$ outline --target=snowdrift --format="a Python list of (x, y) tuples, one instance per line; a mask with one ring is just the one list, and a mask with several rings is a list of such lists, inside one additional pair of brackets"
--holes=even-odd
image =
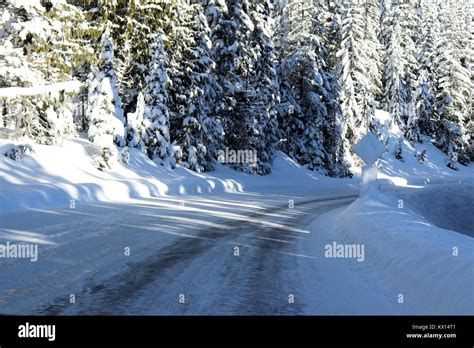
[[(387, 301), (396, 303), (398, 295), (403, 294), (404, 303), (399, 305), (399, 313), (407, 313), (405, 309), (409, 307), (408, 313), (414, 314), (444, 315), (453, 314), (474, 314), (474, 239), (456, 232), (436, 227), (420, 216), (406, 208), (399, 208), (399, 200), (379, 193), (358, 200), (345, 209), (331, 212), (312, 223), (311, 229), (314, 234), (324, 232), (326, 241), (333, 240), (342, 244), (365, 244), (365, 259), (359, 270), (361, 278), (369, 274), (376, 274), (378, 279), (384, 279), (387, 286)], [(369, 313), (372, 309), (366, 309)]]
[[(474, 169), (472, 164), (468, 167), (462, 165), (458, 165), (458, 170), (452, 170), (446, 166), (447, 155), (437, 148), (427, 139), (422, 143), (416, 143), (412, 144), (403, 138), (403, 133), (396, 124), (391, 122), (391, 118), (389, 113), (382, 110), (376, 110), (375, 118), (382, 137), (387, 143), (387, 150), (378, 161), (377, 165), (379, 169), (379, 173), (378, 177), (381, 184), (385, 186), (398, 185), (396, 186), (413, 185), (423, 185), (456, 181), (471, 181), (474, 176)], [(403, 161), (395, 158), (394, 154), (398, 141), (401, 136), (403, 140), (401, 145)], [(425, 163), (420, 163), (416, 156), (424, 150), (426, 150), (426, 159)], [(361, 168), (352, 163), (350, 170), (360, 177)]]
[[(0, 207), (2, 212), (18, 210), (24, 208), (40, 208), (48, 206), (63, 206), (71, 204), (71, 200), (87, 202), (103, 201), (126, 202), (132, 199), (145, 199), (173, 195), (193, 195), (250, 192), (266, 192), (279, 193), (290, 192), (296, 189), (312, 188), (322, 191), (336, 187), (357, 190), (361, 169), (353, 165), (352, 169), (355, 175), (353, 179), (336, 179), (323, 176), (300, 165), (281, 152), (278, 152), (270, 175), (264, 177), (240, 173), (220, 164), (215, 172), (201, 174), (182, 168), (171, 170), (154, 163), (142, 153), (134, 149), (130, 150), (131, 157), (129, 165), (116, 164), (111, 170), (103, 171), (97, 170), (93, 163), (93, 157), (100, 152), (97, 146), (83, 138), (71, 138), (56, 146), (37, 145), (28, 140), (23, 141), (0, 139)], [(459, 171), (450, 170), (445, 163), (446, 155), (429, 143), (412, 145), (403, 142), (404, 163), (393, 157), (393, 149), (400, 131), (397, 127), (389, 126), (387, 113), (378, 110), (377, 115), (388, 140), (388, 150), (379, 161), (379, 177), (382, 185), (415, 185), (449, 181), (470, 180), (474, 177), (474, 166), (460, 167)], [(29, 143), (34, 152), (26, 154), (22, 160), (14, 161), (2, 155), (13, 144)], [(415, 156), (422, 149), (427, 149), (427, 162), (420, 164)]]
[[(257, 190), (261, 192), (282, 192), (300, 187), (328, 187), (352, 185), (350, 179), (338, 180), (321, 176), (302, 167), (280, 152), (274, 163), (273, 173), (265, 177), (242, 174), (220, 164), (216, 172), (201, 174), (182, 168), (171, 170), (156, 164), (139, 151), (132, 149), (130, 162), (128, 166), (117, 163), (110, 171), (98, 171), (93, 164), (93, 154), (99, 151), (95, 145), (84, 139), (74, 138), (56, 146), (39, 145), (29, 142), (34, 153), (26, 153), (21, 160), (15, 161), (5, 156), (0, 155), (0, 211), (5, 212), (19, 210), (25, 208), (42, 208), (56, 206), (70, 206), (72, 200), (83, 202), (105, 201), (110, 202), (125, 202), (135, 199), (149, 199), (155, 197), (170, 196), (233, 193)], [(0, 139), (0, 154), (7, 152), (12, 143), (23, 144), (23, 142)]]

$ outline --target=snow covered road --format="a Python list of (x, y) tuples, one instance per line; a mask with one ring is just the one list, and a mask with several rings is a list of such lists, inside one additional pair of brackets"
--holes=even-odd
[(38, 261), (2, 259), (0, 294), (0, 312), (11, 314), (287, 314), (305, 313), (304, 304), (299, 301), (302, 277), (297, 266), (297, 259), (304, 258), (315, 263), (317, 256), (298, 254), (298, 244), (304, 243), (309, 233), (307, 227), (316, 216), (338, 207), (348, 204), (356, 198), (354, 191), (344, 190), (315, 196), (305, 190), (298, 196), (245, 194), (210, 197), (190, 197), (182, 201), (174, 199), (156, 199), (131, 205), (107, 204), (88, 204), (69, 209), (32, 210), (27, 212), (3, 214), (0, 227), (1, 242), (14, 241), (39, 244)]
[[(431, 309), (412, 303), (400, 306), (395, 299), (398, 292), (397, 283), (374, 271), (373, 264), (350, 259), (333, 259), (324, 257), (324, 246), (335, 237), (330, 235), (331, 216), (357, 199), (357, 189), (342, 187), (323, 190), (299, 189), (282, 189), (280, 194), (247, 193), (143, 199), (126, 204), (100, 203), (78, 203), (76, 207), (38, 209), (0, 214), (0, 243), (30, 243), (38, 245), (38, 262), (25, 259), (0, 259), (0, 314), (94, 315), (99, 314), (138, 315), (160, 315), (347, 314), (414, 314), (431, 313)], [(421, 191), (403, 189), (404, 195), (412, 200)], [(317, 217), (331, 211), (335, 212), (326, 216), (312, 228), (312, 223)]]

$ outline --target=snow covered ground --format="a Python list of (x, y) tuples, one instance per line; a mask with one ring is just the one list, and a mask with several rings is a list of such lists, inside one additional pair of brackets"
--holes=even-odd
[[(105, 15), (115, 7), (71, 6), (65, 1), (2, 0), (0, 36), (0, 214), (0, 314), (474, 314), (473, 166), (448, 169), (446, 156), (425, 137), (437, 136), (453, 167), (468, 157), (466, 137), (473, 128), (468, 123), (472, 85), (466, 63), (467, 29), (458, 24), (471, 20), (459, 1), (433, 7), (428, 0), (417, 6), (419, 16), (403, 1), (383, 8), (383, 22), (374, 3), (359, 12), (357, 2), (347, 2), (348, 12), (337, 6), (309, 1), (303, 18), (297, 6), (282, 6), (275, 14), (266, 6), (240, 6), (239, 2), (210, 2), (205, 6), (190, 6), (186, 0), (139, 9), (119, 17)], [(386, 143), (387, 150), (378, 161), (381, 192), (375, 191), (359, 200), (360, 164), (349, 148), (370, 128)], [(249, 176), (219, 165), (214, 173), (199, 174), (200, 168), (208, 168), (217, 151), (227, 144), (254, 151), (258, 174), (273, 170), (269, 176)], [(273, 164), (268, 162), (277, 141), (309, 166), (346, 173), (338, 154), (345, 151), (355, 177), (337, 180), (316, 174), (279, 152)], [(312, 14), (331, 20), (341, 42), (324, 48), (327, 21), (314, 21)], [(377, 109), (373, 120), (369, 109), (381, 84), (386, 87), (381, 102), (393, 115)], [(432, 23), (444, 26), (438, 34), (430, 30), (410, 32), (415, 17), (429, 29)], [(123, 161), (126, 146), (148, 150), (156, 162), (134, 149), (127, 165), (109, 162)], [(76, 129), (87, 129), (89, 133), (67, 139), (55, 146), (36, 145), (22, 137), (49, 144), (76, 133)], [(35, 256), (18, 259), (14, 248), (30, 247)], [(188, 163), (172, 171), (161, 165), (174, 163), (175, 156)], [(359, 25), (369, 29), (367, 36), (354, 35)], [(334, 63), (342, 67), (337, 77), (331, 67)], [(30, 151), (20, 159), (17, 146)], [(411, 70), (414, 62), (420, 66), (417, 77)], [(118, 29), (125, 20), (129, 24), (125, 33)], [(176, 25), (169, 26), (165, 18), (177, 19)], [(419, 35), (417, 42), (398, 42)], [(241, 36), (224, 28), (240, 28)], [(387, 45), (379, 45), (377, 30)], [(407, 76), (405, 84), (391, 83)], [(372, 150), (380, 142), (373, 135)], [(273, 45), (279, 57), (271, 58)], [(407, 25), (397, 25), (405, 15)], [(321, 54), (306, 56), (306, 50)], [(88, 15), (98, 10), (103, 16)]]
[[(301, 253), (316, 252), (321, 258), (321, 263), (315, 264), (306, 263), (302, 266), (307, 274), (324, 274), (318, 278), (306, 277), (306, 289), (319, 289), (311, 295), (319, 300), (310, 302), (315, 312), (329, 314), (405, 314), (444, 315), (474, 314), (474, 238), (450, 230), (439, 228), (401, 203), (397, 196), (401, 196), (412, 204), (418, 200), (418, 192), (410, 190), (401, 192), (392, 192), (390, 196), (381, 193), (367, 196), (354, 202), (348, 207), (343, 207), (322, 216), (311, 224), (310, 243), (302, 245)], [(473, 185), (452, 184), (447, 186), (442, 185), (428, 189), (428, 191), (444, 192), (449, 191), (454, 197), (461, 193), (459, 200), (472, 211), (473, 203), (472, 193)], [(345, 253), (341, 247), (340, 254), (324, 254), (334, 242), (338, 246), (358, 246), (363, 253)], [(437, 194), (423, 198), (425, 212), (448, 208), (446, 204), (437, 205)], [(472, 215), (468, 214), (458, 218), (455, 223), (471, 231), (474, 224)], [(438, 219), (446, 223), (454, 219), (442, 219), (452, 211), (447, 209)], [(461, 195), (466, 188), (472, 195)]]
[[(215, 196), (187, 196), (182, 206), (179, 199), (157, 198), (134, 204), (91, 203), (78, 205), (75, 209), (49, 208), (2, 214), (0, 241), (38, 243), (38, 261), (10, 259), (2, 259), (1, 278), (7, 280), (0, 283), (0, 312), (12, 314), (164, 314), (222, 314), (304, 314), (305, 310), (299, 294), (302, 274), (298, 272), (297, 259), (304, 258), (317, 262), (311, 255), (302, 255), (297, 252), (297, 245), (305, 242), (309, 232), (306, 228), (315, 216), (354, 200), (356, 191), (330, 192), (331, 198), (307, 189), (296, 195), (244, 193)], [(290, 304), (287, 299), (291, 293), (297, 297), (296, 304)], [(71, 304), (68, 299), (73, 293), (76, 303)], [(294, 200), (294, 208), (288, 207), (289, 198)], [(178, 297), (183, 294), (186, 302), (181, 304)], [(130, 256), (125, 256), (125, 248), (129, 248)], [(333, 198), (338, 195), (346, 198)]]
[[(357, 200), (359, 176), (349, 179), (331, 179), (307, 170), (280, 153), (275, 161), (272, 174), (264, 177), (241, 174), (222, 166), (212, 173), (200, 174), (181, 168), (168, 171), (134, 150), (128, 167), (118, 164), (110, 171), (102, 172), (95, 169), (90, 156), (98, 149), (85, 139), (73, 138), (57, 146), (32, 145), (34, 151), (17, 162), (0, 155), (0, 243), (33, 243), (39, 246), (38, 262), (2, 258), (0, 294), (0, 312), (16, 314), (34, 313), (39, 314), (474, 314), (473, 241), (471, 220), (473, 167), (462, 167), (456, 172), (445, 167), (443, 153), (428, 145), (428, 161), (421, 165), (415, 158), (409, 144), (405, 144), (405, 162), (393, 161), (388, 151), (380, 163), (385, 193)], [(350, 257), (342, 258), (325, 250), (351, 244), (365, 246)], [(13, 141), (0, 140), (0, 153)], [(78, 299), (74, 306), (67, 301), (72, 293)], [(182, 293), (186, 299), (183, 307), (178, 300)], [(131, 248), (131, 255), (124, 257), (124, 248)]]
[[(129, 202), (135, 199), (146, 199), (156, 197), (245, 192), (243, 191), (284, 192), (297, 188), (314, 187), (321, 189), (339, 187), (344, 187), (357, 188), (357, 181), (348, 179), (333, 179), (316, 174), (303, 168), (283, 154), (279, 155), (274, 164), (274, 169), (271, 175), (264, 177), (242, 174), (221, 165), (216, 172), (201, 174), (182, 168), (169, 170), (151, 161), (143, 154), (135, 150), (131, 150), (132, 156), (128, 167), (117, 163), (112, 171), (104, 172), (96, 170), (90, 156), (99, 150), (87, 140), (76, 138), (71, 140), (65, 140), (61, 146), (48, 146), (31, 144), (35, 152), (27, 155), (20, 161), (15, 161), (0, 155), (0, 192), (1, 196), (0, 205), (3, 212), (12, 211), (28, 207), (41, 208), (52, 206), (69, 206), (71, 199), (80, 202)], [(7, 143), (19, 143), (0, 139), (0, 154), (4, 151)]]
[[(379, 123), (379, 126), (382, 137), (387, 140), (387, 150), (378, 162), (379, 173), (378, 177), (380, 182), (383, 186), (388, 186), (395, 185), (399, 186), (414, 185), (426, 185), (436, 183), (441, 183), (459, 181), (472, 181), (474, 176), (473, 166), (465, 167), (460, 164), (457, 171), (452, 170), (446, 166), (447, 156), (427, 140), (423, 143), (418, 143), (412, 144), (404, 139), (401, 146), (402, 150), (403, 161), (396, 159), (394, 155), (398, 140), (402, 136), (403, 132), (395, 124), (390, 122), (391, 118), (387, 112), (380, 110), (376, 110), (375, 116)], [(420, 163), (416, 156), (424, 150), (426, 150), (426, 163)], [(356, 174), (360, 175), (361, 168), (352, 165), (351, 170)]]
[[(85, 139), (74, 138), (63, 142), (60, 146), (51, 146), (31, 144), (35, 153), (28, 154), (20, 161), (15, 161), (0, 155), (0, 207), (3, 212), (13, 211), (27, 207), (42, 208), (52, 206), (69, 206), (72, 199), (79, 202), (127, 202), (134, 199), (195, 194), (212, 194), (250, 191), (273, 192), (286, 192), (295, 188), (314, 187), (321, 189), (344, 188), (358, 188), (360, 170), (354, 167), (354, 179), (334, 179), (319, 175), (302, 167), (280, 152), (273, 166), (272, 174), (264, 177), (248, 175), (236, 172), (222, 165), (214, 172), (201, 174), (181, 168), (171, 171), (156, 164), (136, 150), (131, 150), (131, 160), (128, 166), (116, 164), (113, 170), (103, 172), (96, 169), (93, 164), (92, 156), (98, 152), (97, 147)], [(404, 144), (405, 162), (396, 161), (391, 154), (391, 146), (381, 160), (379, 179), (383, 186), (392, 186), (421, 185), (444, 182), (471, 181), (474, 176), (474, 168), (460, 166), (459, 171), (454, 171), (446, 167), (444, 163), (446, 156), (430, 144), (425, 144), (429, 160), (424, 164), (420, 164), (414, 156), (416, 149), (411, 148), (409, 144)], [(0, 139), (0, 153), (4, 152), (8, 144), (26, 142)]]

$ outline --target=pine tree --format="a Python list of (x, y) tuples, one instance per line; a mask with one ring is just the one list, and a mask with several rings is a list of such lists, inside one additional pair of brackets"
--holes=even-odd
[(426, 162), (427, 158), (427, 153), (426, 155), (427, 150), (425, 149), (420, 152), (417, 152), (416, 156), (418, 161), (420, 164), (424, 164)]
[[(77, 22), (78, 12), (74, 7), (62, 2), (48, 4), (38, 1), (23, 2), (9, 1), (2, 6), (0, 15), (2, 19), (0, 26), (0, 87), (30, 87), (40, 85), (50, 85), (60, 81), (71, 80), (70, 74), (77, 66), (74, 60), (77, 55), (62, 42), (68, 37), (68, 25), (59, 14), (63, 11), (68, 11), (68, 18), (73, 26)], [(60, 142), (62, 138), (74, 133), (69, 105), (72, 96), (66, 92), (48, 94), (39, 92), (35, 95), (6, 98), (1, 100), (4, 126), (16, 130), (40, 144), (52, 144)]]
[(114, 113), (117, 118), (124, 124), (124, 118), (122, 104), (121, 99), (119, 94), (117, 78), (114, 67), (114, 45), (108, 29), (106, 29), (101, 39), (101, 45), (102, 49), (99, 56), (101, 64), (100, 65), (100, 72), (110, 81), (112, 88), (114, 104)]
[(210, 57), (210, 52), (212, 45), (209, 36), (210, 30), (208, 26), (203, 7), (198, 4), (190, 5), (183, 2), (179, 9), (179, 25), (174, 30), (173, 45), (174, 49), (171, 54), (170, 60), (172, 65), (170, 76), (172, 81), (171, 96), (171, 114), (172, 134), (177, 144), (181, 149), (182, 156), (180, 160), (182, 165), (198, 172), (214, 170), (218, 151), (221, 147), (223, 129), (220, 121), (215, 115), (215, 106), (220, 88), (212, 74), (215, 64)]
[[(172, 35), (173, 31), (177, 24), (178, 20), (179, 7), (183, 0), (154, 2), (146, 0), (122, 0), (125, 2), (117, 7), (114, 12), (113, 21), (114, 32), (121, 49), (117, 51), (116, 61), (119, 90), (127, 111), (133, 110), (142, 86), (146, 85), (145, 80), (147, 75), (151, 57), (149, 53), (154, 42), (156, 33), (160, 32), (165, 34), (165, 38)], [(169, 49), (171, 45), (165, 44)]]
[[(135, 58), (141, 50), (137, 50), (137, 44), (143, 44), (144, 38), (139, 36), (138, 33), (145, 31), (144, 24), (137, 20), (137, 15), (142, 5), (140, 0), (129, 0), (126, 5), (122, 5), (119, 11), (115, 10), (118, 15), (116, 19), (120, 26), (121, 30), (117, 35), (117, 42), (120, 47), (115, 57), (115, 70), (117, 77), (117, 87), (123, 102), (124, 113), (130, 112), (135, 99), (140, 91), (133, 85), (137, 82), (136, 75), (131, 73), (134, 67)], [(135, 76), (135, 81), (132, 80)], [(135, 101), (138, 103), (138, 99)]]
[(114, 94), (110, 78), (106, 77), (101, 80), (99, 90), (99, 94), (93, 111), (91, 115), (90, 123), (88, 133), (89, 140), (95, 144), (101, 149), (103, 161), (100, 161), (98, 167), (100, 169), (110, 168), (112, 161), (116, 160), (118, 153), (116, 146), (117, 140), (123, 137), (124, 131), (123, 123), (115, 116)]
[[(232, 141), (229, 142), (234, 126), (235, 119), (239, 119), (240, 115), (236, 115), (236, 110), (238, 102), (238, 93), (242, 91), (245, 87), (245, 77), (248, 73), (250, 65), (248, 61), (247, 47), (249, 34), (250, 29), (241, 21), (239, 21), (239, 17), (246, 16), (249, 22), (248, 16), (241, 7), (241, 4), (234, 2), (226, 2), (222, 0), (209, 0), (206, 7), (209, 25), (211, 30), (210, 35), (212, 43), (211, 58), (216, 64), (213, 72), (221, 88), (221, 92), (219, 96), (219, 102), (216, 108), (217, 115), (222, 121), (227, 140), (226, 146), (233, 147)], [(237, 147), (233, 150), (241, 149)]]
[[(467, 69), (467, 70), (471, 72), (471, 86), (474, 86), (474, 21), (474, 5), (471, 1), (466, 4), (465, 19), (465, 28), (466, 42), (464, 51), (465, 55), (464, 63)], [(467, 124), (466, 126), (467, 130), (470, 135), (470, 139), (471, 149), (469, 157), (470, 161), (474, 161), (474, 153), (473, 149), (474, 141), (474, 117), (472, 116), (474, 113), (474, 98), (471, 90), (471, 95), (470, 116), (467, 120)]]
[[(273, 155), (273, 139), (265, 139), (265, 129), (273, 127), (274, 116), (272, 110), (272, 101), (268, 99), (266, 94), (258, 95), (257, 90), (262, 90), (258, 84), (262, 82), (263, 74), (271, 77), (273, 73), (271, 59), (272, 54), (271, 41), (261, 36), (269, 28), (262, 18), (269, 16), (269, 5), (262, 1), (235, 1), (209, 0), (206, 6), (208, 20), (210, 24), (212, 45), (211, 58), (216, 62), (216, 67), (213, 71), (222, 90), (219, 96), (220, 102), (217, 106), (216, 112), (222, 120), (225, 134), (225, 145), (233, 150), (252, 151), (257, 151), (259, 157), (257, 166), (252, 166), (248, 163), (235, 163), (234, 167), (240, 170), (262, 174), (270, 173), (270, 166)], [(266, 40), (262, 43), (254, 41), (257, 36)], [(270, 71), (263, 71), (259, 69), (270, 67)], [(265, 85), (270, 86), (266, 80)]]
[(136, 148), (142, 152), (146, 152), (146, 146), (147, 134), (144, 125), (145, 101), (143, 93), (139, 93), (136, 105), (136, 109), (135, 112), (127, 114), (127, 125), (125, 129), (126, 138), (126, 142), (128, 147)]
[[(55, 144), (74, 132), (73, 116), (102, 152), (97, 166), (105, 170), (122, 152), (125, 163), (128, 148), (117, 151), (116, 146), (136, 148), (163, 165), (173, 167), (177, 164), (198, 172), (214, 170), (221, 149), (248, 150), (258, 154), (258, 163), (231, 163), (237, 170), (259, 174), (270, 173), (275, 150), (279, 148), (306, 167), (326, 175), (344, 176), (349, 174), (346, 160), (354, 143), (369, 129), (382, 135), (374, 115), (375, 108), (382, 104), (402, 131), (395, 156), (402, 159), (402, 141), (421, 142), (428, 138), (448, 155), (448, 166), (454, 169), (469, 162), (473, 155), (470, 149), (473, 121), (473, 4), (463, 0), (363, 0), (359, 1), (257, 0), (184, 0), (162, 1), (136, 0), (75, 0), (33, 1), (4, 1), (0, 11), (0, 87), (28, 87), (78, 79), (86, 83), (82, 93), (76, 96), (64, 92), (0, 98), (0, 125), (42, 144)], [(416, 154), (421, 163), (426, 155)], [(87, 98), (87, 112), (81, 106)]]
[(380, 28), (378, 36), (380, 43), (385, 47), (387, 43), (386, 41), (386, 37), (384, 32), (385, 24), (387, 24), (390, 13), (390, 11), (392, 0), (380, 0), (380, 21), (378, 27)]
[(149, 157), (154, 160), (167, 167), (174, 167), (175, 163), (172, 150), (169, 127), (170, 127), (169, 95), (168, 93), (170, 81), (167, 71), (168, 56), (164, 44), (164, 33), (158, 33), (152, 46), (150, 54), (151, 55), (149, 69), (149, 73), (145, 79), (146, 85), (144, 89), (145, 100), (144, 125), (147, 134), (145, 144), (147, 151)]
[[(97, 110), (100, 97), (103, 80), (107, 79), (111, 87), (114, 111), (113, 114), (122, 125), (122, 131), (125, 123), (121, 101), (117, 86), (117, 78), (114, 69), (113, 56), (114, 58), (114, 46), (108, 29), (106, 29), (101, 38), (101, 44), (102, 48), (99, 57), (100, 59), (98, 68), (92, 67), (88, 82), (89, 87), (87, 117), (91, 124), (96, 116), (94, 114)], [(115, 139), (116, 144), (122, 147), (125, 146), (125, 137), (123, 131), (122, 134), (115, 134)]]
[(279, 128), (283, 131), (282, 138), (286, 139), (284, 150), (287, 154), (312, 170), (317, 170), (321, 173), (339, 176), (347, 175), (347, 165), (344, 159), (341, 132), (342, 117), (338, 103), (340, 90), (334, 75), (329, 69), (326, 60), (329, 54), (323, 45), (325, 23), (318, 20), (328, 18), (324, 13), (324, 9), (302, 0), (288, 1), (279, 17), (281, 25), (278, 35), (278, 58), (280, 62), (279, 73), (281, 99)]
[(462, 14), (463, 8), (457, 1), (449, 1), (441, 10), (441, 18), (442, 30), (436, 44), (436, 51), (434, 62), (437, 67), (436, 74), (436, 111), (438, 123), (437, 145), (448, 154), (448, 168), (457, 169), (457, 162), (464, 164), (469, 163), (469, 138), (466, 127), (471, 116), (471, 98), (472, 92), (471, 73), (468, 69), (467, 56), (465, 49), (465, 28), (459, 19)]
[(338, 55), (340, 59), (341, 69), (342, 107), (345, 119), (344, 130), (344, 135), (349, 141), (348, 146), (353, 146), (370, 128), (375, 109), (375, 100), (380, 91), (380, 45), (377, 38), (376, 23), (378, 15), (377, 3), (368, 0), (363, 2), (344, 2), (343, 7), (341, 33), (342, 39)]
[(369, 81), (370, 93), (366, 103), (368, 106), (370, 116), (373, 117), (373, 113), (376, 106), (378, 106), (376, 101), (380, 100), (382, 96), (383, 46), (379, 40), (380, 34), (381, 33), (380, 22), (381, 15), (380, 4), (378, 0), (366, 0), (363, 4), (364, 20), (364, 28), (365, 34), (364, 38), (366, 61), (367, 76)]
[(415, 45), (413, 41), (413, 34), (416, 21), (414, 8), (412, 3), (402, 0), (394, 0), (391, 8), (383, 24), (383, 34), (386, 47), (386, 52), (384, 74), (384, 89), (385, 109), (391, 113), (394, 122), (404, 131), (406, 131), (406, 126), (410, 118), (416, 117), (415, 112), (414, 92), (416, 88), (418, 65), (416, 59), (416, 54)]
[(408, 140), (414, 142), (418, 142), (422, 140), (422, 136), (425, 135), (429, 137), (434, 137), (436, 133), (435, 117), (434, 112), (434, 99), (432, 93), (432, 87), (427, 76), (427, 71), (423, 69), (420, 72), (417, 88), (414, 95), (415, 105), (415, 115), (408, 120), (407, 129), (405, 133)]
[(318, 70), (319, 64), (317, 53), (319, 47), (319, 38), (314, 32), (314, 20), (317, 16), (317, 10), (312, 4), (298, 0), (286, 2), (282, 18), (286, 22), (282, 27), (284, 31), (279, 35), (282, 40), (279, 44), (280, 74), (282, 101), (286, 107), (280, 117), (282, 129), (286, 131), (287, 146), (285, 151), (302, 164), (313, 170), (317, 170), (322, 173), (327, 173), (325, 166), (327, 156), (323, 147), (322, 121), (314, 111), (322, 110), (318, 93), (315, 93), (318, 81), (322, 85), (323, 79)]
[(403, 139), (404, 138), (400, 137), (399, 138), (396, 145), (394, 153), (394, 157), (402, 162), (404, 162), (403, 153), (403, 149), (402, 147), (403, 143)]
[(432, 64), (432, 60), (435, 54), (435, 43), (439, 35), (439, 21), (437, 20), (438, 10), (436, 2), (430, 1), (420, 1), (418, 10), (420, 35), (416, 45), (418, 47), (417, 56), (419, 64), (419, 76), (416, 91), (414, 96), (415, 102), (415, 112), (416, 116), (409, 120), (406, 133), (407, 138), (412, 141), (421, 141), (420, 135), (425, 135), (432, 138), (436, 136), (434, 93), (435, 82), (434, 67)]
[(254, 64), (252, 69), (253, 73), (249, 79), (249, 83), (254, 91), (255, 95), (252, 105), (252, 113), (246, 114), (251, 117), (248, 125), (247, 132), (250, 132), (250, 136), (252, 147), (258, 152), (258, 162), (256, 166), (257, 173), (262, 174), (267, 174), (271, 172), (271, 164), (274, 158), (274, 154), (275, 148), (280, 139), (278, 129), (276, 105), (279, 100), (279, 94), (275, 59), (276, 61), (271, 24), (271, 6), (267, 1), (261, 0), (249, 2), (250, 16), (254, 24), (254, 28), (251, 38), (251, 45), (254, 49)]

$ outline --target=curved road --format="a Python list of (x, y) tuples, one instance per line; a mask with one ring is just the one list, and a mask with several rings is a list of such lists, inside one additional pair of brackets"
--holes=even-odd
[(318, 255), (299, 254), (299, 246), (306, 241), (310, 233), (308, 226), (318, 216), (333, 209), (349, 204), (356, 199), (356, 191), (347, 190), (313, 194), (303, 192), (298, 196), (249, 194), (229, 195), (218, 197), (188, 197), (184, 200), (172, 198), (156, 199), (131, 205), (109, 204), (95, 204), (79, 205), (74, 209), (50, 209), (0, 215), (0, 243), (16, 242), (39, 243), (38, 261), (1, 259), (0, 313), (7, 314), (91, 315), (98, 314), (137, 315), (179, 315), (186, 314), (195, 315), (302, 314), (307, 312), (300, 293), (304, 276), (297, 265), (300, 259), (317, 262)]

